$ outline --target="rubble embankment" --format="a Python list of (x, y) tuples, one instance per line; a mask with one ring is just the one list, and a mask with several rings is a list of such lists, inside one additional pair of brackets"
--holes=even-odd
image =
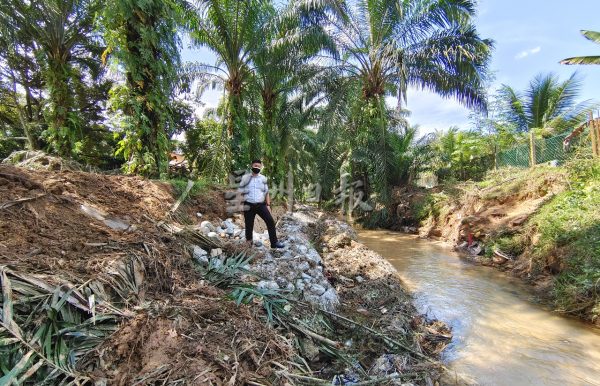
[(311, 384), (396, 383), (430, 384), (438, 378), (441, 367), (435, 358), (450, 338), (443, 325), (425, 320), (417, 314), (395, 271), (384, 259), (358, 243), (348, 224), (328, 217), (309, 207), (281, 217), (276, 227), (286, 247), (278, 251), (266, 247), (266, 233), (255, 234), (256, 247), (247, 248), (239, 215), (224, 220), (222, 192), (218, 187), (199, 191), (196, 197), (182, 198), (169, 184), (136, 177), (112, 176), (68, 170), (32, 170), (0, 165), (0, 262), (3, 302), (3, 337), (8, 354), (5, 364), (16, 368), (12, 376), (21, 381), (51, 379), (56, 383), (75, 379), (81, 383), (121, 385), (157, 383), (255, 385)]

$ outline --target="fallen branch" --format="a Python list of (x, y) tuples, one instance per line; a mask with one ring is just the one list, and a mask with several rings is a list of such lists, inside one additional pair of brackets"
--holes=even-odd
[(332, 347), (340, 348), (344, 346), (339, 342), (337, 342), (317, 334), (307, 329), (295, 324), (291, 323), (288, 325), (305, 335), (313, 339), (328, 345)]
[(3, 202), (5, 203), (0, 204), (0, 210), (6, 209), (8, 208), (22, 203), (36, 200), (46, 195), (48, 193), (41, 193), (36, 196), (23, 198), (11, 201)]
[(371, 328), (361, 324), (355, 321), (340, 315), (323, 309), (319, 309), (319, 311), (325, 314), (339, 319), (361, 328), (382, 339), (387, 343), (393, 345), (400, 347), (422, 359), (441, 366), (445, 369), (445, 367), (438, 362), (424, 354), (415, 350), (414, 349), (383, 334)]
[(175, 213), (181, 204), (187, 197), (194, 185), (194, 181), (193, 180), (189, 180), (188, 179), (186, 188), (179, 198), (174, 204), (170, 210), (169, 209), (168, 215), (171, 215)]

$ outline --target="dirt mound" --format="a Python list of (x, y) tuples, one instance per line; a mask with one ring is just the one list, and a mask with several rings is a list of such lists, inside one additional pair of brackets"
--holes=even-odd
[[(132, 253), (145, 253), (142, 243), (152, 244), (157, 235), (153, 220), (163, 217), (173, 199), (168, 185), (146, 181), (137, 177), (109, 176), (69, 171), (57, 172), (30, 171), (2, 165), (0, 169), (0, 196), (3, 197), (0, 228), (0, 256), (3, 263), (18, 266), (20, 270), (31, 273), (53, 274), (58, 270), (66, 280), (87, 280), (104, 271), (113, 263)], [(127, 226), (113, 227), (86, 212), (84, 208), (92, 208), (114, 222), (109, 224), (123, 224)]]
[[(202, 277), (195, 269), (186, 244), (159, 226), (176, 198), (171, 184), (127, 176), (111, 176), (73, 171), (28, 170), (0, 164), (0, 267), (10, 275), (1, 277), (5, 311), (3, 321), (14, 327), (0, 333), (0, 338), (15, 345), (7, 366), (16, 366), (24, 353), (17, 349), (19, 339), (26, 339), (34, 357), (60, 358), (55, 352), (59, 347), (39, 345), (35, 325), (51, 326), (68, 322), (71, 329), (83, 329), (95, 320), (107, 320), (106, 310), (113, 310), (122, 323), (114, 335), (82, 360), (75, 361), (78, 343), (85, 338), (92, 347), (98, 343), (93, 334), (62, 338), (60, 330), (48, 330), (48, 342), (62, 343), (71, 367), (77, 365), (79, 382), (104, 382), (108, 384), (152, 384), (178, 379), (181, 384), (244, 384), (249, 381), (262, 382), (266, 379), (275, 379), (273, 362), (286, 363), (292, 353), (289, 342), (258, 315), (253, 307), (236, 305), (224, 299), (226, 294), (202, 283)], [(201, 200), (205, 206), (197, 207), (193, 198), (180, 208), (185, 216), (193, 219), (200, 210), (204, 218), (218, 218), (225, 207), (220, 189), (204, 192)], [(51, 361), (40, 360), (37, 370), (27, 373), (27, 377), (42, 379), (50, 373), (58, 381), (72, 377), (69, 366), (57, 373)], [(21, 300), (13, 305), (6, 300), (21, 294), (36, 294), (42, 303), (24, 307), (31, 300)], [(39, 311), (47, 298), (53, 302), (47, 314)], [(17, 325), (26, 326), (33, 316), (36, 323), (21, 332)], [(98, 322), (98, 328), (111, 330), (114, 326)]]
[(213, 384), (247, 384), (251, 382), (269, 382), (276, 378), (272, 361), (285, 361), (291, 358), (294, 351), (289, 341), (269, 327), (247, 306), (237, 306), (232, 302), (224, 302), (225, 293), (209, 286), (202, 286), (181, 294), (168, 303), (159, 305), (154, 309), (141, 313), (115, 333), (111, 338), (96, 350), (101, 362), (107, 365), (97, 370), (98, 378), (105, 379), (110, 385), (154, 384), (175, 379), (184, 384), (194, 385)]
[[(367, 362), (371, 372), (379, 375), (384, 374), (409, 372), (423, 366), (431, 365), (430, 371), (435, 374), (436, 365), (425, 359), (426, 363), (415, 361), (415, 357), (421, 359), (439, 354), (451, 340), (451, 333), (447, 326), (440, 322), (425, 319), (416, 313), (410, 294), (406, 291), (398, 273), (392, 265), (380, 255), (358, 242), (356, 232), (346, 223), (332, 217), (324, 216), (318, 223), (316, 234), (320, 235), (317, 241), (321, 247), (323, 260), (327, 275), (332, 280), (339, 295), (341, 304), (340, 313), (351, 319), (369, 327), (369, 331), (378, 331), (381, 336), (388, 335), (397, 340), (394, 344), (403, 348), (404, 353), (392, 352), (386, 344), (379, 346), (363, 334), (355, 336), (356, 344), (361, 346), (366, 353), (363, 360)], [(432, 379), (425, 378), (428, 385)], [(388, 343), (384, 337), (383, 343)]]
[(15, 151), (2, 161), (3, 164), (11, 165), (23, 168), (36, 170), (59, 171), (65, 170), (80, 171), (92, 171), (93, 167), (88, 167), (71, 160), (68, 160), (53, 156), (38, 150), (34, 151), (26, 150), (21, 151)]
[[(1, 336), (3, 368), (16, 370), (7, 376), (19, 384), (59, 383), (135, 385), (164, 384), (288, 384), (328, 382), (346, 383), (367, 380), (373, 384), (384, 384), (394, 380), (411, 380), (417, 383), (429, 383), (439, 373), (440, 365), (429, 356), (439, 352), (429, 336), (442, 336), (417, 315), (400, 283), (376, 255), (357, 247), (353, 230), (345, 223), (338, 221), (328, 234), (332, 248), (350, 248), (355, 257), (349, 267), (343, 259), (330, 258), (323, 276), (321, 257), (305, 234), (315, 225), (309, 210), (282, 217), (278, 227), (289, 246), (271, 256), (270, 266), (288, 266), (294, 261), (305, 267), (294, 274), (294, 283), (272, 283), (253, 276), (240, 237), (215, 239), (201, 233), (201, 222), (212, 217), (217, 225), (229, 224), (219, 219), (225, 208), (221, 190), (211, 187), (186, 200), (175, 213), (172, 209), (180, 192), (167, 183), (126, 176), (111, 176), (73, 171), (27, 170), (3, 164), (0, 168), (0, 275), (3, 303)], [(317, 299), (334, 297), (333, 283), (343, 295), (343, 304), (326, 308), (289, 294), (288, 287), (304, 287)], [(364, 275), (362, 284), (355, 281), (341, 275), (344, 271)], [(360, 257), (371, 256), (373, 261), (362, 267)], [(314, 264), (300, 258), (306, 254)], [(258, 262), (267, 260), (265, 252)]]
[(433, 193), (430, 215), (423, 223), (419, 233), (422, 237), (436, 237), (458, 246), (464, 243), (482, 242), (502, 232), (509, 232), (525, 223), (540, 207), (554, 196), (564, 190), (567, 184), (565, 177), (558, 173), (541, 168), (526, 172), (528, 177), (524, 178), (524, 171), (504, 170), (490, 176), (484, 184), (466, 183), (445, 190), (439, 193)]

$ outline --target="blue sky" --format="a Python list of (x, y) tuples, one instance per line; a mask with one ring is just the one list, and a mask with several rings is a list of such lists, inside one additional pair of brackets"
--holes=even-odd
[[(493, 90), (505, 83), (518, 90), (526, 88), (530, 80), (538, 73), (554, 72), (564, 79), (577, 70), (583, 79), (581, 99), (589, 99), (600, 100), (600, 66), (564, 66), (557, 63), (562, 59), (573, 56), (600, 54), (600, 46), (589, 41), (580, 34), (581, 29), (600, 31), (600, 0), (574, 0), (570, 1), (558, 0), (480, 0), (476, 22), (480, 36), (495, 40), (495, 47), (491, 67), (496, 79)], [(431, 93), (410, 89), (407, 109), (411, 110), (410, 123), (420, 125), (420, 135), (438, 129), (446, 129), (451, 126), (469, 128), (469, 111), (453, 100), (443, 99)], [(202, 62), (214, 62), (214, 56), (205, 50), (193, 51), (185, 49), (183, 53), (183, 60), (196, 60)], [(209, 92), (202, 99), (207, 106), (215, 106), (221, 93)]]

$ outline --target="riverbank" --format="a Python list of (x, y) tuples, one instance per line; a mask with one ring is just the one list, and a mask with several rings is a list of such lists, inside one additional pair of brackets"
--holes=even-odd
[(442, 185), (431, 190), (419, 189), (396, 191), (396, 229), (418, 233), (422, 237), (445, 241), (476, 263), (491, 266), (518, 277), (533, 285), (540, 297), (560, 312), (575, 316), (600, 325), (600, 222), (600, 163), (592, 160), (575, 160), (562, 167), (539, 166), (534, 169), (505, 169), (490, 173), (484, 181)]
[(414, 302), (419, 312), (434, 316), (447, 323), (452, 328), (453, 338), (450, 346), (444, 351), (443, 358), (447, 366), (474, 384), (489, 385), (531, 386), (600, 385), (600, 329), (581, 321), (552, 312), (550, 308), (537, 303), (529, 285), (500, 271), (469, 262), (444, 243), (420, 238), (416, 236), (385, 230), (358, 230), (359, 240), (391, 262), (400, 273), (409, 290), (414, 294)]
[[(346, 384), (351, 382), (432, 384), (440, 377), (441, 367), (435, 359), (450, 338), (445, 326), (418, 316), (401, 281), (390, 267), (380, 271), (373, 267), (385, 266), (383, 258), (356, 243), (346, 223), (330, 220), (307, 206), (293, 215), (280, 215), (277, 228), (287, 248), (274, 252), (262, 245), (248, 249), (242, 239), (241, 217), (225, 218), (224, 189), (204, 184), (172, 184), (135, 177), (102, 175), (69, 170), (67, 165), (49, 170), (30, 170), (4, 165), (0, 167), (0, 257), (3, 303), (1, 336), (3, 368), (14, 369), (8, 377), (23, 384), (40, 382), (47, 377), (52, 384), (68, 380), (120, 385), (178, 382), (182, 384)], [(365, 257), (372, 269), (347, 267), (334, 253)], [(338, 243), (317, 232), (325, 223), (329, 232), (349, 235)], [(257, 241), (265, 239), (265, 233), (256, 233)]]

